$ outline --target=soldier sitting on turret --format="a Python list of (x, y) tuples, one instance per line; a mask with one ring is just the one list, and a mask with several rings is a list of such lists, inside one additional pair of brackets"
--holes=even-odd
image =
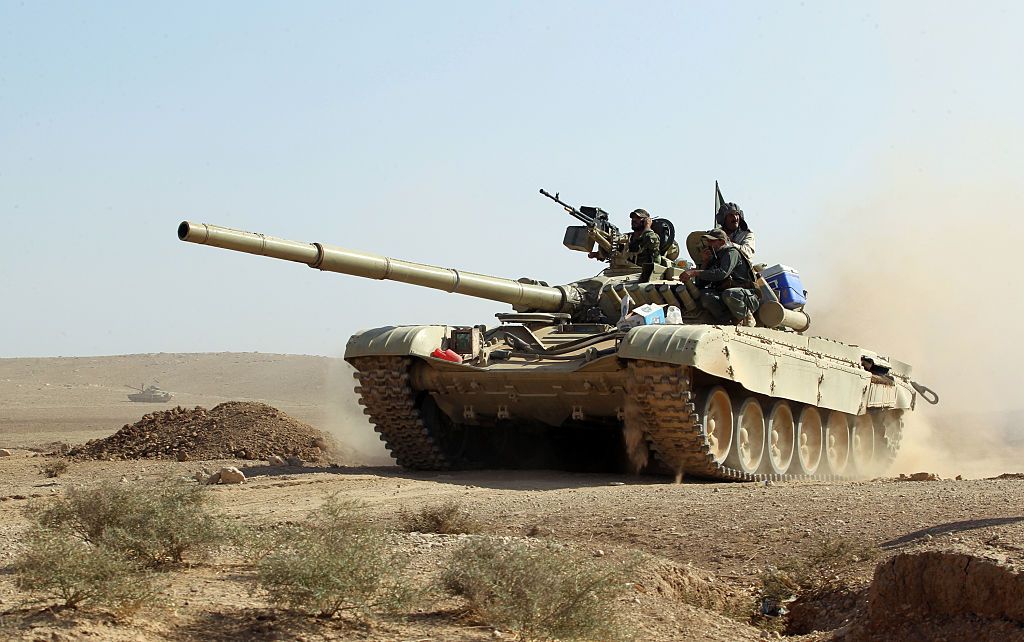
[(662, 253), (661, 240), (657, 233), (652, 230), (652, 217), (645, 209), (635, 209), (630, 215), (632, 232), (629, 243), (629, 251), (636, 253), (635, 263), (642, 268), (640, 282), (648, 282), (653, 274), (654, 266), (659, 260)]
[(724, 203), (716, 215), (716, 226), (725, 230), (728, 235), (730, 241), (748, 260), (753, 261), (753, 256), (755, 252), (755, 237), (745, 220), (743, 212), (736, 203)]
[(703, 235), (702, 239), (710, 251), (709, 260), (699, 269), (686, 270), (680, 277), (684, 280), (695, 279), (696, 285), (701, 288), (700, 304), (720, 323), (735, 323), (742, 326), (755, 326), (756, 321), (753, 315), (760, 305), (760, 299), (754, 285), (754, 276), (748, 260), (740, 254), (739, 249), (731, 243), (725, 230), (716, 228)]

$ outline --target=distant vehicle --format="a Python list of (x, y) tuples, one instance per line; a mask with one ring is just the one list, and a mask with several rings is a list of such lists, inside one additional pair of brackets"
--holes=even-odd
[(156, 403), (161, 403), (169, 401), (173, 398), (172, 394), (159, 388), (154, 385), (146, 386), (144, 385), (138, 388), (128, 385), (126, 386), (138, 392), (128, 394), (128, 399), (133, 402)]

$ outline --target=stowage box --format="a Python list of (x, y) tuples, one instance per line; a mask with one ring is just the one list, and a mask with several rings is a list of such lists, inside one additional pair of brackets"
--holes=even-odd
[(805, 292), (798, 271), (788, 266), (777, 264), (764, 269), (761, 274), (775, 292), (783, 306), (789, 309), (800, 309), (806, 304)]

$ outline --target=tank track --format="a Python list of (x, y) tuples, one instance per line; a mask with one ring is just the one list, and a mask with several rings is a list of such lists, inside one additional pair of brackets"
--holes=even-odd
[(901, 410), (897, 410), (898, 416), (898, 420), (894, 425), (886, 426), (882, 422), (882, 417), (880, 414), (876, 419), (876, 449), (880, 441), (883, 445), (884, 453), (881, 457), (883, 469), (887, 469), (893, 464), (899, 451), (902, 440), (902, 434), (904, 426), (904, 412)]
[(412, 360), (407, 357), (380, 356), (376, 357), (362, 357), (352, 360), (357, 370), (354, 375), (359, 384), (356, 388), (358, 400), (387, 448), (401, 467), (422, 470), (445, 470), (451, 468), (451, 463), (445, 456), (432, 435), (416, 402), (416, 393), (409, 383)]
[(686, 368), (672, 364), (630, 359), (628, 366), (626, 413), (627, 421), (640, 421), (642, 425), (634, 427), (644, 432), (649, 447), (659, 461), (677, 474), (728, 481), (786, 481), (812, 479), (825, 480), (845, 480), (853, 477), (824, 473), (811, 475), (791, 474), (746, 473), (716, 461), (696, 410), (690, 379)]
[[(715, 480), (738, 481), (844, 480), (856, 477), (822, 473), (812, 475), (793, 474), (745, 473), (715, 460), (694, 402), (695, 396), (687, 368), (671, 364), (631, 359), (628, 363), (625, 410), (627, 429), (641, 431), (648, 447), (660, 464), (677, 474)], [(417, 402), (417, 394), (410, 384), (410, 370), (413, 360), (407, 357), (381, 356), (355, 358), (358, 401), (388, 449), (401, 467), (419, 470), (451, 470), (453, 463), (445, 454)], [(893, 435), (887, 440), (884, 464), (891, 464), (899, 447), (903, 417), (892, 428)]]

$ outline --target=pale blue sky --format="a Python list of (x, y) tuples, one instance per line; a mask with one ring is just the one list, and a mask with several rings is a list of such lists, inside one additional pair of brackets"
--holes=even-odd
[[(999, 230), (1017, 232), (1022, 161), (1022, 4), (1014, 3), (729, 2), (319, 3), (217, 2), (132, 3), (0, 2), (0, 278), (0, 357), (203, 351), (253, 351), (339, 355), (348, 336), (359, 328), (401, 323), (488, 323), (507, 306), (394, 284), (320, 273), (301, 266), (180, 243), (174, 233), (180, 219), (202, 221), (515, 278), (523, 275), (561, 284), (596, 272), (599, 265), (560, 246), (567, 215), (536, 192), (542, 186), (577, 204), (601, 205), (627, 227), (626, 212), (641, 206), (687, 230), (710, 225), (714, 179), (743, 207), (760, 238), (763, 259), (798, 266), (811, 293), (812, 316), (827, 329), (847, 314), (841, 304), (815, 308), (813, 303), (836, 300), (837, 260), (885, 237), (886, 216), (851, 219), (881, 201), (900, 201), (912, 229), (928, 231), (935, 217), (970, 226), (993, 222), (983, 211), (1000, 209)], [(898, 335), (879, 333), (880, 348), (912, 362), (922, 351), (888, 344)], [(938, 251), (924, 259), (947, 267), (955, 257)], [(962, 208), (937, 212), (956, 198)]]

